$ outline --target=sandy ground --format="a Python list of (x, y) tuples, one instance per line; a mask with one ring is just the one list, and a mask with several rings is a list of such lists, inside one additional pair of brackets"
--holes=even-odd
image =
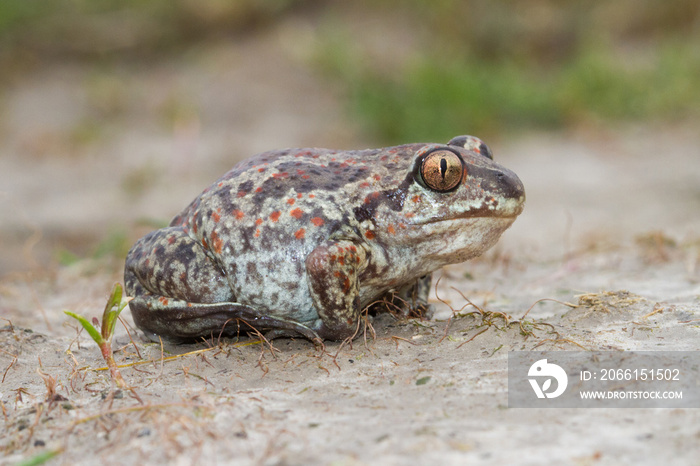
[[(386, 314), (374, 319), (372, 333), (348, 346), (329, 342), (322, 352), (303, 340), (276, 340), (271, 348), (248, 338), (164, 347), (147, 343), (132, 331), (133, 343), (120, 324), (113, 347), (119, 364), (140, 363), (121, 370), (134, 392), (114, 392), (98, 349), (62, 312), (65, 308), (92, 317), (100, 314), (113, 281), (121, 280), (122, 261), (91, 255), (95, 242), (120, 232), (132, 240), (175, 214), (202, 189), (241, 158), (266, 149), (290, 146), (370, 147), (347, 120), (331, 85), (315, 76), (283, 46), (286, 37), (270, 34), (250, 40), (212, 46), (166, 62), (105, 68), (64, 64), (36, 70), (3, 95), (0, 129), (0, 313), (0, 398), (4, 424), (0, 441), (0, 464), (13, 464), (49, 451), (57, 454), (48, 464), (347, 464), (698, 464), (700, 453), (700, 412), (692, 409), (510, 409), (507, 405), (507, 352), (515, 349), (700, 350), (700, 138), (693, 123), (583, 129), (573, 133), (523, 135), (491, 142), (498, 160), (521, 176), (529, 198), (525, 212), (494, 249), (476, 261), (443, 269), (435, 301), (436, 321), (397, 321)], [(57, 249), (91, 256), (70, 265), (55, 265)], [(532, 305), (543, 297), (578, 304), (582, 294), (592, 294), (576, 308), (550, 301)], [(460, 293), (482, 309), (483, 315), (470, 306), (448, 319), (467, 303)]]

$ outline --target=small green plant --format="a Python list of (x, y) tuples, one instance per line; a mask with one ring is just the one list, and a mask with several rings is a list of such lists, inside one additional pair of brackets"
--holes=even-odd
[(36, 466), (44, 464), (55, 457), (63, 452), (63, 449), (51, 449), (37, 454), (17, 464), (17, 466)]
[[(101, 325), (97, 318), (94, 318), (92, 323), (82, 316), (69, 311), (64, 311), (65, 314), (78, 320), (83, 327), (98, 345), (110, 371), (111, 377), (119, 388), (124, 389), (129, 388), (119, 372), (117, 365), (113, 357), (111, 344), (114, 331), (118, 317), (122, 310), (127, 306), (129, 299), (122, 300), (123, 289), (121, 283), (115, 283), (104, 310)], [(96, 329), (100, 326), (100, 330)]]

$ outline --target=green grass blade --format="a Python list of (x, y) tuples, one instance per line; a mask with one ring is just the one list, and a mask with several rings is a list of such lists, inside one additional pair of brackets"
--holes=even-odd
[[(120, 283), (115, 283), (105, 308), (102, 321), (102, 336), (105, 340), (109, 341), (114, 332), (118, 316), (125, 306), (121, 305), (123, 290)], [(113, 310), (116, 306), (117, 310)]]
[(64, 313), (78, 320), (83, 327), (90, 335), (93, 339), (98, 345), (104, 343), (104, 339), (98, 330), (86, 319), (82, 316), (69, 311), (64, 311)]
[(59, 454), (63, 452), (60, 448), (55, 450), (50, 450), (42, 452), (17, 464), (17, 466), (36, 466), (41, 465), (45, 463)]

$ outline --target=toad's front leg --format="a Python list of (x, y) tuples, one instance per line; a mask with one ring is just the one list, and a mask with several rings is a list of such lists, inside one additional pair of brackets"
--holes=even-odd
[(391, 300), (393, 311), (403, 317), (422, 317), (430, 319), (434, 313), (434, 307), (428, 302), (432, 281), (432, 274), (427, 274), (396, 289), (388, 296)]
[(306, 270), (308, 275), (310, 292), (321, 321), (315, 329), (323, 339), (341, 340), (354, 336), (357, 331), (360, 312), (359, 285), (358, 276), (366, 264), (367, 254), (363, 248), (348, 240), (328, 241), (316, 247), (306, 259)]

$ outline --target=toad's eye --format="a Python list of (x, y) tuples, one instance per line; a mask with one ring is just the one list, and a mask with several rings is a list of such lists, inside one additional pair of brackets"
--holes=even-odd
[(446, 150), (438, 150), (429, 153), (424, 157), (420, 166), (420, 175), (427, 187), (438, 192), (446, 192), (455, 189), (463, 178), (464, 166), (460, 157), (452, 151)]

